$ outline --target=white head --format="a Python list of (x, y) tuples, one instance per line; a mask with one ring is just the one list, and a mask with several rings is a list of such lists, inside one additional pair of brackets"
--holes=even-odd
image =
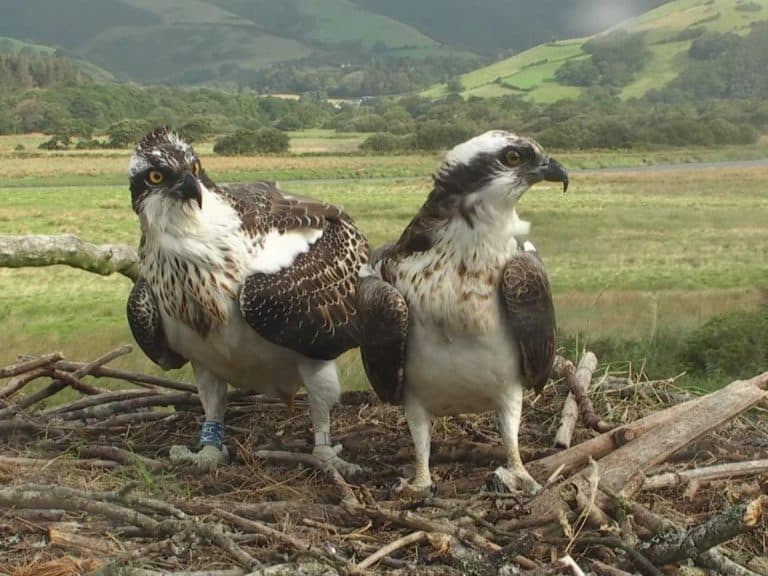
[(483, 208), (493, 208), (496, 212), (513, 210), (520, 197), (534, 184), (543, 180), (562, 182), (565, 190), (568, 185), (568, 173), (560, 163), (546, 155), (540, 145), (533, 138), (521, 137), (507, 131), (495, 130), (484, 133), (456, 146), (446, 154), (444, 161), (435, 177), (435, 194), (447, 203), (458, 205), (462, 215), (466, 217)]
[(129, 178), (133, 209), (141, 215), (148, 200), (155, 200), (164, 204), (173, 202), (180, 203), (187, 210), (202, 208), (202, 187), (212, 188), (213, 184), (203, 170), (200, 161), (191, 146), (170, 129), (163, 127), (154, 130), (145, 135), (138, 145), (129, 163)]

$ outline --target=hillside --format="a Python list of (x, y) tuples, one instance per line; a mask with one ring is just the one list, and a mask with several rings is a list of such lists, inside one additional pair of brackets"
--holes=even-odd
[(323, 0), (322, 5), (314, 0), (255, 1), (235, 0), (0, 0), (0, 35), (52, 46), (68, 56), (89, 61), (112, 72), (118, 79), (149, 83), (198, 83), (221, 77), (237, 82), (238, 75), (263, 68), (277, 62), (301, 59), (332, 50), (347, 50), (351, 53), (374, 48), (383, 51), (405, 49), (435, 50), (440, 47), (439, 43), (410, 26), (359, 7), (350, 0)]
[[(633, 81), (621, 87), (620, 94), (622, 98), (639, 97), (651, 89), (663, 87), (693, 64), (688, 52), (692, 43), (702, 32), (731, 32), (742, 36), (748, 33), (753, 23), (768, 19), (768, 0), (674, 0), (640, 16), (626, 20), (600, 34), (542, 44), (506, 59), (462, 75), (459, 79), (463, 86), (463, 94), (484, 97), (507, 95), (521, 95), (536, 102), (549, 102), (578, 96), (584, 88), (564, 84), (556, 80), (555, 73), (565, 62), (585, 60), (590, 56), (583, 47), (587, 42), (605, 37), (607, 33), (621, 30), (631, 33), (645, 33), (650, 53), (649, 61)], [(423, 94), (432, 97), (445, 96), (448, 92), (446, 84), (433, 86)]]
[(407, 23), (447, 45), (493, 56), (508, 50), (519, 51), (547, 41), (597, 33), (627, 18), (642, 14), (668, 0), (540, 0), (533, 2), (522, 0), (440, 0), (439, 5), (435, 1), (391, 0), (357, 0), (358, 4), (402, 22)]
[[(256, 74), (277, 63), (293, 62), (311, 70), (356, 65), (384, 55), (412, 60), (433, 57), (460, 63), (480, 55), (495, 55), (504, 50), (522, 50), (543, 41), (591, 33), (659, 4), (665, 0), (547, 0), (533, 4), (522, 0), (480, 0), (470, 3), (454, 0), (280, 0), (63, 0), (0, 0), (0, 35), (52, 47), (62, 54), (106, 70), (119, 80), (146, 83), (184, 84), (229, 83), (248, 86), (272, 85)], [(579, 17), (589, 5), (604, 18)], [(374, 81), (368, 83), (372, 91), (381, 83)], [(445, 76), (439, 70), (434, 79)], [(292, 82), (282, 79), (281, 86)]]

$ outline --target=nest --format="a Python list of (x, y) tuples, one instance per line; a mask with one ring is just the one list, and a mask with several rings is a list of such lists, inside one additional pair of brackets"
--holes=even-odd
[[(203, 416), (194, 387), (185, 383), (107, 368), (108, 362), (131, 350), (127, 346), (89, 363), (64, 361), (59, 354), (28, 358), (0, 370), (0, 432), (5, 440), (0, 458), (0, 574), (60, 576), (91, 573), (148, 575), (202, 571), (205, 575), (272, 574), (577, 574), (674, 573), (694, 564), (722, 573), (767, 574), (768, 539), (763, 511), (768, 507), (768, 425), (764, 409), (768, 373), (699, 398), (676, 386), (674, 379), (653, 382), (597, 369), (595, 356), (586, 353), (577, 367), (559, 358), (555, 379), (539, 395), (527, 397), (520, 442), (528, 469), (545, 487), (537, 497), (527, 501), (493, 489), (488, 477), (505, 459), (493, 414), (442, 418), (434, 423), (431, 464), (437, 490), (433, 497), (412, 500), (395, 497), (391, 489), (400, 476), (411, 476), (412, 448), (402, 409), (383, 404), (370, 392), (346, 392), (333, 413), (334, 440), (344, 445), (343, 458), (362, 465), (365, 471), (350, 484), (311, 455), (312, 431), (306, 398), (300, 395), (291, 407), (269, 398), (231, 392), (226, 424), (233, 462), (209, 474), (169, 464), (168, 449), (172, 444), (194, 445)], [(68, 386), (81, 391), (82, 397), (67, 404), (53, 404), (49, 399)], [(121, 379), (124, 388), (109, 392), (98, 387), (99, 379)], [(35, 379), (37, 392), (25, 393)], [(574, 426), (579, 415), (585, 426)]]

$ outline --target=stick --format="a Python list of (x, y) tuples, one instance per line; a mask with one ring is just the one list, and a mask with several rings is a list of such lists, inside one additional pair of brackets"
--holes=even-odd
[(98, 419), (105, 418), (114, 414), (129, 412), (141, 408), (165, 406), (198, 405), (200, 401), (197, 395), (185, 392), (169, 394), (162, 393), (103, 404), (66, 412), (58, 415), (63, 421), (81, 419)]
[[(0, 411), (0, 418), (9, 416), (29, 407), (44, 399), (57, 393), (64, 388), (68, 384), (60, 380), (56, 380), (45, 388), (26, 398), (14, 406), (10, 406)], [(113, 350), (80, 368), (72, 373), (73, 378), (80, 379), (87, 375), (96, 368), (108, 363), (121, 356), (128, 354), (132, 351), (132, 346), (126, 345)]]
[(360, 506), (354, 507), (345, 506), (351, 513), (359, 512), (373, 519), (378, 519), (398, 525), (417, 530), (447, 534), (470, 543), (486, 552), (497, 553), (501, 551), (501, 547), (475, 532), (450, 523), (432, 520), (409, 511), (396, 512), (377, 507)]
[(120, 524), (126, 524), (138, 527), (145, 533), (158, 537), (169, 537), (185, 532), (193, 534), (211, 541), (224, 550), (246, 567), (257, 566), (258, 562), (237, 544), (217, 526), (185, 520), (169, 519), (161, 522), (144, 513), (122, 506), (102, 501), (115, 495), (111, 493), (92, 493), (56, 485), (30, 485), (0, 488), (0, 506), (11, 508), (53, 508), (98, 514)]
[(354, 566), (355, 571), (362, 571), (372, 566), (381, 560), (399, 549), (421, 542), (426, 539), (427, 533), (423, 531), (416, 531), (391, 542), (378, 550)]
[(83, 382), (72, 374), (53, 368), (52, 377), (67, 384), (71, 387), (85, 394), (93, 396), (102, 394), (106, 391)]
[(631, 574), (625, 571), (615, 567), (606, 564), (598, 560), (592, 560), (591, 562), (593, 570), (597, 576), (632, 576)]
[(46, 366), (33, 369), (10, 379), (6, 385), (0, 390), (0, 398), (6, 398), (10, 397), (16, 393), (29, 383), (38, 378), (51, 375), (51, 368)]
[(69, 234), (62, 235), (36, 235), (20, 236), (0, 235), (0, 266), (13, 268), (58, 265), (66, 265), (102, 275), (120, 273), (135, 282), (138, 277), (138, 255), (134, 248), (124, 245), (96, 245), (85, 242), (76, 236)]
[(322, 461), (314, 455), (308, 454), (282, 451), (260, 450), (253, 454), (258, 458), (282, 462), (297, 463), (301, 463), (309, 465), (327, 474), (342, 493), (342, 501), (356, 504), (360, 503), (351, 488), (346, 482), (339, 472), (332, 466)]
[(768, 459), (729, 463), (660, 474), (648, 477), (644, 481), (641, 489), (652, 490), (677, 486), (692, 481), (708, 481), (762, 473), (768, 471)]
[[(587, 352), (582, 356), (577, 369), (573, 372), (573, 364), (558, 355), (553, 372), (564, 376), (571, 389), (565, 401), (562, 412), (561, 423), (555, 436), (555, 447), (566, 448), (570, 446), (575, 428), (579, 410), (579, 405), (576, 399), (576, 394), (588, 397), (588, 390), (592, 377), (592, 373), (597, 369), (597, 358), (593, 353)], [(585, 413), (585, 423), (587, 418)]]
[(300, 553), (304, 553), (321, 560), (325, 561), (330, 560), (334, 563), (340, 563), (348, 564), (347, 562), (335, 556), (321, 548), (317, 547), (295, 537), (272, 528), (259, 521), (249, 520), (227, 511), (219, 509), (216, 509), (212, 512), (217, 516), (227, 521), (234, 526), (250, 532), (255, 532), (283, 543), (290, 546)]
[(166, 465), (162, 462), (113, 446), (97, 446), (87, 445), (80, 448), (79, 454), (84, 457), (109, 459), (124, 465), (131, 465), (139, 463), (144, 466), (149, 470), (155, 472), (165, 469)]
[(760, 575), (734, 562), (724, 555), (719, 549), (718, 546), (703, 553), (696, 559), (697, 563), (713, 570), (718, 574), (724, 576), (760, 576)]
[[(572, 395), (578, 406), (583, 420), (587, 426), (601, 433), (611, 430), (612, 426), (604, 421), (596, 413), (588, 393), (588, 389), (592, 378), (592, 374), (597, 368), (597, 358), (592, 352), (586, 352), (579, 363), (579, 367), (577, 371), (571, 362), (560, 356), (556, 357), (553, 373), (558, 376), (564, 378), (570, 390), (569, 396)], [(569, 442), (564, 447), (570, 446), (570, 440), (564, 436)], [(573, 428), (570, 433), (572, 436)]]
[(110, 554), (115, 552), (114, 546), (110, 544), (110, 541), (100, 538), (91, 537), (63, 531), (53, 527), (47, 529), (47, 538), (51, 545), (67, 549), (72, 549), (92, 555), (95, 554)]
[(81, 398), (63, 405), (58, 406), (40, 411), (40, 416), (49, 416), (59, 414), (110, 402), (130, 399), (138, 397), (145, 397), (155, 395), (160, 393), (153, 390), (141, 389), (135, 390), (124, 390), (112, 392), (102, 392), (95, 397)]
[[(124, 370), (107, 367), (99, 367), (89, 372), (93, 376), (120, 379), (140, 385), (158, 386), (179, 391), (185, 391), (194, 393), (198, 392), (196, 386), (167, 378), (156, 376), (137, 373)], [(73, 372), (84, 366), (83, 362), (61, 361), (56, 363), (55, 368), (69, 372)]]
[(658, 535), (651, 541), (642, 543), (637, 547), (643, 554), (656, 564), (660, 565), (692, 558), (757, 526), (761, 523), (764, 511), (768, 509), (768, 495), (763, 495), (748, 503), (735, 505), (710, 519), (705, 523), (685, 531), (666, 532)]
[[(53, 353), (27, 360), (1, 368), (0, 369), (0, 378), (4, 378), (23, 374), (37, 368), (48, 367), (55, 362), (61, 360), (64, 356), (59, 352)], [(0, 397), (5, 397), (8, 395), (4, 390), (0, 390)]]
[(116, 468), (120, 465), (112, 460), (100, 459), (83, 459), (73, 460), (57, 458), (50, 459), (21, 457), (16, 457), (0, 455), (0, 465), (11, 466), (38, 467), (46, 468), (52, 466), (58, 466), (64, 464), (73, 464), (80, 468), (89, 467), (109, 468), (110, 469)]

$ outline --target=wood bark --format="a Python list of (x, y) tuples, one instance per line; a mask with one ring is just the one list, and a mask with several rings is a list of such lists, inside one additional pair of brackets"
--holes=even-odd
[(709, 481), (721, 479), (768, 472), (768, 459), (741, 462), (736, 462), (665, 473), (647, 477), (644, 481), (642, 487), (645, 491), (676, 486), (692, 481)]
[(577, 394), (588, 397), (588, 392), (593, 372), (597, 369), (598, 363), (596, 356), (591, 352), (586, 352), (580, 360), (577, 368), (571, 377), (573, 364), (561, 357), (557, 357), (555, 371), (573, 379), (570, 385), (572, 389), (568, 394), (563, 407), (560, 426), (555, 436), (555, 447), (566, 448), (570, 447), (579, 412), (579, 404), (573, 390), (578, 390)]
[(126, 245), (113, 244), (97, 245), (83, 241), (75, 235), (65, 234), (63, 235), (36, 235), (20, 236), (0, 235), (0, 267), (36, 267), (56, 265), (65, 265), (101, 275), (119, 273), (135, 282), (138, 277), (138, 254), (134, 248)]

